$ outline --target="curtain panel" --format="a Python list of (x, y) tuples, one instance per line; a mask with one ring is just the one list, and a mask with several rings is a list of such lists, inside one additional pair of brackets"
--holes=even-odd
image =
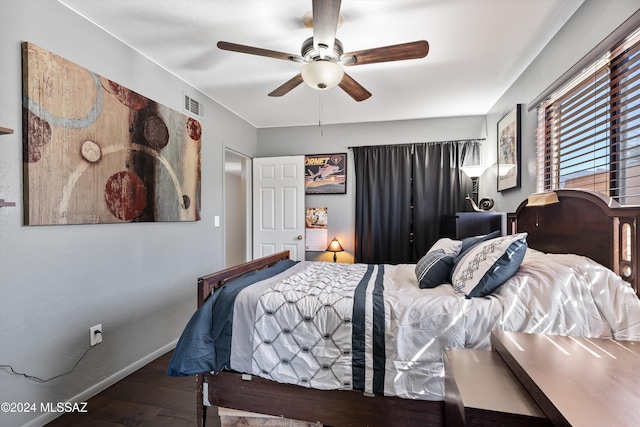
[(373, 147), (353, 147), (356, 178), (356, 232), (355, 261), (376, 264), (386, 263), (394, 264), (410, 258), (412, 249), (409, 241), (411, 230), (412, 213), (410, 204), (412, 172), (412, 145), (390, 145)]
[(479, 163), (480, 140), (397, 145), (353, 147), (356, 177), (355, 262), (381, 264), (416, 263), (439, 237), (442, 216), (465, 210), (465, 197), (470, 189), (471, 181), (460, 172), (460, 166)]

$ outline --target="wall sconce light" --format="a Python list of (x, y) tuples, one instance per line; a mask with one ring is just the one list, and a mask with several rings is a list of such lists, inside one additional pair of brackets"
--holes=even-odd
[(479, 185), (479, 179), (490, 166), (478, 165), (471, 165), (469, 166), (463, 166), (459, 168), (472, 180), (472, 198), (468, 194), (465, 200), (469, 200), (472, 206), (475, 211), (482, 211), (491, 209), (494, 204), (493, 200), (490, 198), (483, 198), (480, 202), (478, 201)]
[(338, 240), (334, 237), (327, 248), (326, 251), (332, 252), (334, 253), (333, 260), (335, 262), (337, 262), (337, 252), (341, 252), (344, 251)]
[(528, 196), (527, 203), (526, 207), (545, 206), (556, 203), (560, 203), (556, 192), (551, 191), (549, 192), (535, 193)]
[(527, 203), (526, 207), (536, 207), (536, 217), (535, 226), (538, 227), (539, 225), (539, 207), (542, 207), (557, 203), (560, 203), (556, 192), (552, 191), (548, 191), (550, 192), (535, 193), (528, 196)]

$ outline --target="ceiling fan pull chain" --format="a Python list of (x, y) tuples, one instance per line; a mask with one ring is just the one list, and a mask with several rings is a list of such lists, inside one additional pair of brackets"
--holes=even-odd
[(319, 93), (319, 116), (318, 125), (320, 129), (320, 135), (323, 136), (322, 121), (323, 117), (323, 102), (322, 97), (323, 95), (321, 90)]

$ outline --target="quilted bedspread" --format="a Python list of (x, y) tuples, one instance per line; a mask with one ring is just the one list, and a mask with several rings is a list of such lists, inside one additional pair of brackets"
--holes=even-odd
[(455, 347), (489, 349), (491, 329), (600, 338), (640, 340), (640, 302), (630, 286), (614, 273), (587, 258), (575, 255), (544, 254), (529, 248), (518, 272), (490, 296), (479, 298), (465, 298), (446, 283), (432, 289), (420, 289), (413, 264), (389, 265), (346, 264), (320, 262), (291, 263), (251, 284), (249, 280), (228, 291), (230, 299), (218, 292), (194, 315), (179, 341), (169, 369), (169, 375), (189, 375), (207, 371), (228, 369), (260, 376), (280, 382), (321, 389), (356, 389), (367, 393), (390, 395), (413, 399), (442, 400), (444, 396), (442, 352)]

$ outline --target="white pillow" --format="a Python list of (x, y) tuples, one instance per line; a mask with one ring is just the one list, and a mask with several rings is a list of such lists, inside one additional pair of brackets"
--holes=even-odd
[(460, 293), (470, 297), (479, 297), (489, 295), (517, 272), (527, 250), (526, 233), (517, 234), (491, 239), (481, 243), (461, 254), (455, 261), (452, 276), (452, 284), (456, 293)]

